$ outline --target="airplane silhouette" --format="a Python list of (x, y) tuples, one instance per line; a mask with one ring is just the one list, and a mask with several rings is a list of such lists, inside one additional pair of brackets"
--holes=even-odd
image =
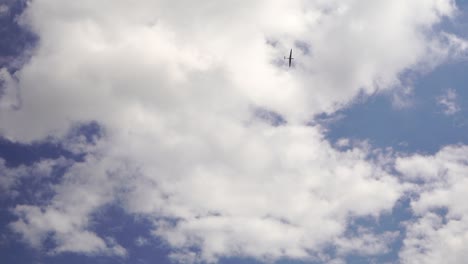
[(294, 59), (292, 56), (292, 50), (291, 48), (289, 58), (284, 57), (284, 59), (288, 59), (289, 61), (289, 67), (291, 67), (292, 60)]

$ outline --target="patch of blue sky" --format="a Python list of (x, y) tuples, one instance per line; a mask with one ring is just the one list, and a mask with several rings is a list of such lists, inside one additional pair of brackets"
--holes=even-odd
[(398, 236), (389, 245), (389, 251), (385, 253), (374, 256), (363, 256), (352, 254), (346, 257), (346, 263), (350, 264), (359, 263), (394, 263), (398, 262), (398, 253), (403, 245), (403, 239), (405, 235), (405, 230), (401, 224), (413, 218), (410, 206), (410, 201), (409, 197), (403, 197), (396, 203), (391, 212), (381, 214), (376, 218), (371, 216), (354, 219), (348, 228), (351, 230), (356, 230), (361, 227), (369, 228), (376, 234), (381, 234), (384, 232), (398, 232)]
[(13, 142), (8, 140), (4, 138), (0, 138), (0, 157), (4, 159), (7, 167), (16, 167), (20, 165), (30, 165), (42, 159), (55, 159), (61, 157), (73, 157), (73, 154), (64, 149), (57, 143), (49, 141), (36, 142), (31, 144), (25, 144)]
[[(439, 66), (431, 72), (416, 76), (409, 76), (409, 85), (413, 86), (413, 91), (408, 94), (402, 94), (407, 105), (403, 107), (395, 107), (393, 94), (379, 93), (359, 101), (349, 107), (338, 112), (327, 118), (336, 120), (327, 124), (328, 132), (326, 137), (334, 143), (341, 138), (347, 138), (359, 140), (366, 140), (373, 146), (379, 148), (391, 147), (395, 150), (408, 153), (419, 152), (429, 154), (433, 154), (446, 145), (462, 143), (468, 143), (468, 90), (466, 86), (468, 82), (468, 61), (463, 60), (453, 61)], [(459, 14), (454, 20), (444, 20), (439, 27), (446, 32), (452, 33), (462, 37), (468, 36), (466, 28), (468, 21), (468, 0), (458, 0)], [(445, 114), (443, 108), (436, 100), (449, 90), (454, 91), (457, 97), (456, 102), (460, 110), (450, 115)]]
[(170, 252), (169, 246), (163, 241), (152, 235), (150, 231), (154, 229), (152, 222), (146, 218), (135, 215), (128, 215), (118, 204), (114, 204), (103, 207), (93, 214), (95, 224), (92, 229), (98, 236), (102, 237), (115, 239), (115, 241), (127, 250), (126, 263), (170, 263), (168, 256)]
[(464, 38), (468, 37), (468, 32), (466, 29), (468, 25), (468, 17), (466, 13), (468, 9), (468, 0), (455, 0), (458, 11), (456, 16), (449, 19), (445, 18), (441, 21), (442, 22), (434, 27), (437, 29), (442, 29), (447, 32), (450, 32), (460, 37)]
[[(392, 97), (387, 94), (379, 94), (371, 96), (362, 103), (356, 103), (350, 107), (336, 113), (332, 116), (340, 116), (337, 121), (328, 123), (327, 138), (334, 142), (341, 138), (347, 138), (359, 140), (367, 140), (373, 147), (382, 148), (391, 147), (395, 150), (409, 153), (418, 152), (433, 154), (446, 145), (462, 143), (468, 143), (468, 91), (465, 86), (468, 82), (468, 62), (457, 62), (440, 66), (430, 73), (413, 81), (414, 91), (409, 96), (409, 105), (402, 108), (395, 107), (392, 102)], [(437, 98), (446, 93), (447, 89), (455, 90), (460, 110), (452, 115), (446, 115), (441, 107), (437, 102)]]
[(6, 6), (9, 10), (0, 16), (0, 67), (7, 67), (12, 73), (22, 65), (16, 62), (17, 58), (23, 55), (24, 52), (35, 45), (38, 37), (31, 33), (27, 28), (23, 27), (18, 23), (20, 15), (26, 6), (28, 1), (22, 0), (5, 0), (1, 2)]

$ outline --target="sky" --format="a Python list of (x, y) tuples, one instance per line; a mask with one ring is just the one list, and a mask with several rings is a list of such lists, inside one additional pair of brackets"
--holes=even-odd
[[(142, 0), (137, 2), (125, 0), (1, 0), (0, 5), (0, 213), (0, 263), (220, 263), (224, 264), (381, 263), (463, 263), (468, 256), (468, 126), (468, 1), (438, 0), (272, 0), (232, 1)], [(290, 68), (284, 58), (292, 48), (294, 60)]]

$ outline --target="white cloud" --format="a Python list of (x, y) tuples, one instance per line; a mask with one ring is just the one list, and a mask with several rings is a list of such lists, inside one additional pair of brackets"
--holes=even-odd
[[(92, 254), (113, 252), (101, 239), (89, 231), (92, 212), (118, 199), (127, 212), (148, 217), (156, 216), (154, 233), (167, 241), (179, 255), (194, 246), (202, 248), (201, 259), (214, 261), (217, 257), (241, 254), (259, 258), (273, 259), (283, 257), (309, 258), (309, 251), (318, 253), (347, 229), (347, 219), (351, 216), (377, 215), (392, 208), (393, 204), (401, 195), (402, 190), (396, 180), (370, 162), (364, 161), (367, 151), (358, 148), (345, 152), (338, 152), (322, 140), (314, 127), (291, 127), (277, 128), (263, 125), (248, 129), (241, 126), (217, 127), (223, 137), (217, 144), (208, 145), (198, 144), (201, 139), (193, 140), (194, 135), (179, 135), (177, 142), (147, 142), (148, 138), (138, 146), (132, 140), (109, 153), (107, 149), (94, 155), (99, 159), (89, 156), (87, 162), (74, 164), (65, 175), (62, 182), (54, 187), (56, 193), (48, 205), (40, 207), (21, 205), (14, 210), (20, 218), (12, 227), (33, 245), (39, 246), (47, 234), (59, 245), (54, 252), (68, 251)], [(153, 156), (148, 156), (146, 144), (158, 146), (157, 151), (150, 152), (155, 156), (165, 155), (170, 162), (154, 162)], [(118, 158), (123, 153), (131, 154), (139, 160), (137, 168)], [(165, 221), (160, 219), (179, 219), (175, 226), (173, 220)], [(181, 152), (179, 148), (190, 148), (189, 152)], [(356, 236), (356, 241), (367, 237)]]
[[(11, 167), (7, 166), (6, 161), (0, 158), (0, 199), (13, 198), (13, 199), (20, 195), (18, 188), (21, 184), (21, 181), (25, 181), (31, 184), (43, 181), (47, 178), (53, 175), (53, 170), (57, 168), (62, 168), (67, 166), (70, 162), (64, 158), (53, 159), (47, 159), (39, 161), (28, 166), (22, 165), (15, 167)], [(35, 193), (37, 199), (39, 199), (41, 195), (41, 190), (37, 190)]]
[[(11, 80), (10, 89), (20, 92), (21, 108), (0, 110), (0, 132), (9, 139), (27, 142), (52, 136), (61, 140), (76, 123), (95, 121), (103, 127), (103, 138), (89, 149), (84, 139), (65, 143), (73, 152), (89, 151), (85, 162), (74, 164), (54, 187), (55, 195), (44, 206), (18, 205), (15, 210), (20, 219), (11, 226), (33, 245), (40, 246), (47, 235), (57, 244), (54, 252), (70, 251), (91, 254), (125, 254), (122, 248), (91, 231), (92, 213), (109, 204), (118, 202), (128, 212), (148, 217), (154, 224), (153, 234), (165, 239), (174, 250), (174, 258), (185, 261), (192, 259), (215, 260), (220, 257), (240, 255), (273, 260), (282, 257), (327, 259), (324, 249), (330, 245), (341, 247), (343, 254), (357, 251), (351, 244), (370, 246), (371, 250), (361, 254), (376, 254), (387, 251), (386, 235), (381, 237), (364, 232), (344, 240), (350, 217), (377, 216), (390, 210), (405, 189), (377, 163), (368, 160), (369, 149), (357, 146), (345, 151), (336, 150), (323, 137), (321, 126), (305, 126), (314, 115), (339, 109), (350, 102), (361, 92), (368, 94), (400, 86), (399, 73), (408, 69), (441, 62), (445, 51), (438, 34), (431, 34), (432, 27), (444, 16), (451, 16), (455, 9), (452, 0), (394, 1), (357, 0), (351, 1), (251, 1), (245, 4), (230, 0), (197, 2), (187, 1), (103, 1), (85, 0), (78, 3), (55, 0), (39, 0), (31, 2), (22, 20), (39, 35), (40, 41), (30, 60)], [(253, 115), (258, 107), (278, 113), (288, 122), (284, 126), (274, 127)], [(295, 68), (278, 67), (277, 62), (291, 47), (295, 48)], [(310, 45), (312, 52), (305, 54), (293, 46), (296, 41)], [(201, 248), (199, 256), (189, 250), (193, 246)], [(267, 43), (267, 39), (277, 41), (275, 46)]]
[(398, 109), (402, 109), (410, 107), (413, 103), (412, 101), (413, 99), (413, 87), (409, 86), (400, 86), (396, 91), (392, 91), (392, 105), (393, 107)]
[[(1, 117), (3, 133), (18, 139), (29, 140), (43, 137), (53, 132), (63, 133), (72, 121), (97, 120), (108, 128), (118, 127), (119, 117), (131, 112), (135, 107), (147, 113), (155, 111), (163, 115), (175, 109), (199, 113), (214, 112), (245, 120), (250, 113), (245, 109), (253, 104), (280, 113), (290, 122), (303, 121), (322, 111), (330, 112), (347, 103), (362, 89), (368, 93), (399, 85), (398, 74), (403, 70), (425, 63), (439, 61), (444, 47), (438, 41), (438, 36), (426, 33), (444, 16), (453, 14), (454, 8), (452, 1), (377, 1), (357, 0), (345, 3), (338, 1), (254, 1), (243, 5), (231, 1), (193, 5), (186, 1), (142, 1), (131, 5), (125, 0), (115, 1), (84, 1), (79, 5), (58, 3), (60, 1), (38, 1), (31, 3), (22, 23), (30, 24), (41, 40), (31, 60), (18, 74), (23, 105), (21, 111), (2, 112)], [(270, 62), (283, 57), (297, 39), (310, 45), (313, 52), (306, 56), (296, 49), (296, 68), (290, 72)], [(278, 42), (275, 48), (267, 44), (267, 38)], [(34, 124), (35, 130), (24, 128)]]
[(442, 108), (443, 113), (446, 115), (452, 115), (460, 111), (460, 107), (458, 103), (456, 90), (452, 89), (447, 89), (444, 94), (438, 97), (437, 96), (437, 101), (438, 105)]
[(432, 156), (425, 156), (417, 155), (406, 158), (400, 158), (398, 169), (403, 175), (408, 177), (412, 180), (416, 177), (423, 182), (415, 188), (419, 196), (410, 204), (416, 217), (406, 224), (407, 232), (403, 248), (399, 255), (404, 263), (448, 263), (453, 264), (464, 263), (468, 256), (465, 245), (468, 241), (468, 207), (465, 202), (468, 198), (467, 190), (468, 186), (468, 146), (449, 146)]
[(17, 170), (13, 169), (13, 170), (7, 168), (3, 159), (0, 159), (0, 189), (2, 194), (8, 194), (8, 196), (14, 195), (10, 193), (12, 189), (17, 183), (22, 174), (24, 174), (24, 173), (21, 169)]
[(0, 4), (0, 17), (6, 15), (8, 13), (9, 9), (9, 7), (5, 4)]
[(139, 247), (145, 246), (149, 244), (149, 242), (147, 238), (140, 236), (138, 236), (135, 240), (135, 245), (137, 245)]
[(347, 138), (340, 138), (340, 140), (339, 138), (335, 144), (337, 147), (342, 148), (349, 147), (350, 145), (350, 140)]
[(104, 162), (97, 162), (92, 157), (88, 157), (85, 163), (76, 163), (67, 170), (60, 183), (52, 186), (54, 194), (52, 200), (44, 205), (17, 205), (13, 211), (20, 219), (11, 224), (12, 229), (22, 235), (24, 240), (36, 248), (40, 248), (45, 239), (50, 237), (56, 246), (51, 253), (72, 252), (91, 254), (114, 254), (122, 256), (126, 254), (125, 249), (112, 240), (107, 241), (88, 230), (91, 226), (91, 214), (114, 199), (114, 190), (120, 181), (112, 178), (118, 174), (114, 170), (118, 170), (120, 166), (110, 166)]
[(12, 110), (18, 109), (20, 106), (19, 92), (18, 88), (17, 83), (14, 78), (5, 68), (1, 68), (0, 71), (0, 110), (4, 111), (9, 109)]
[(366, 255), (370, 256), (375, 255), (380, 255), (384, 253), (388, 253), (390, 250), (390, 244), (395, 241), (398, 236), (398, 232), (386, 232), (382, 234), (376, 235), (373, 231), (362, 228), (358, 230), (358, 234), (356, 237), (346, 238), (342, 238), (337, 241), (337, 246), (338, 254), (345, 256), (350, 253), (356, 253), (360, 255)]

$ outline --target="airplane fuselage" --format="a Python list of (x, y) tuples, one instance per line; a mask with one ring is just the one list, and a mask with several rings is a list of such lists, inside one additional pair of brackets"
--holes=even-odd
[(288, 59), (289, 63), (289, 67), (291, 67), (292, 60), (294, 59), (292, 56), (292, 50), (291, 48), (289, 58), (284, 57), (286, 58), (284, 59)]

